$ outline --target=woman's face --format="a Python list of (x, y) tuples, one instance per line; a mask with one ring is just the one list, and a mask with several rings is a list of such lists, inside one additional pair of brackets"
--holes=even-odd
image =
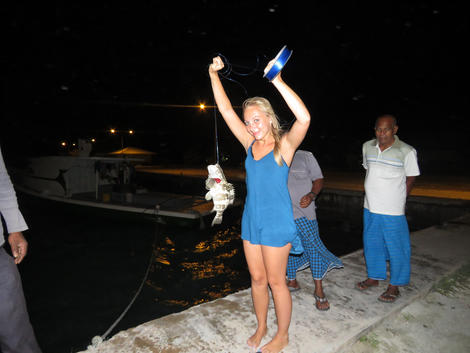
[(265, 114), (262, 110), (255, 105), (247, 107), (244, 112), (244, 121), (248, 132), (257, 140), (263, 139), (268, 134), (271, 132), (271, 118)]

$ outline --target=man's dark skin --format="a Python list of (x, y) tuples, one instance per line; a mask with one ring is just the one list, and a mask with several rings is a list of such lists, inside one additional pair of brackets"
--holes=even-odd
[[(382, 152), (391, 146), (395, 140), (395, 135), (398, 130), (398, 127), (396, 123), (396, 120), (393, 116), (385, 115), (377, 119), (375, 127), (375, 133), (379, 148)], [(393, 301), (399, 293), (399, 287), (394, 285), (389, 285), (385, 293), (380, 297), (385, 301)], [(373, 286), (378, 286), (379, 282), (380, 281), (368, 278), (366, 280), (358, 283), (357, 286), (363, 290)], [(407, 197), (408, 196), (414, 184), (416, 177), (414, 176), (406, 176)]]

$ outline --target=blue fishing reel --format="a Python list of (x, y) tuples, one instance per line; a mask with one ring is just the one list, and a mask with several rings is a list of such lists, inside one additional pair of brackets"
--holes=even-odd
[(286, 45), (285, 45), (275, 57), (273, 66), (271, 67), (269, 71), (264, 74), (263, 77), (265, 77), (270, 81), (272, 81), (281, 71), (289, 59), (292, 53), (292, 50), (289, 50)]

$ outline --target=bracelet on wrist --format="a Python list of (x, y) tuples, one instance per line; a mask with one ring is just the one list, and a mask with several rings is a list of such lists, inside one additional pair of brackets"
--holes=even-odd
[(315, 200), (315, 197), (316, 199), (317, 194), (311, 191), (312, 192), (307, 193), (310, 194), (311, 194)]

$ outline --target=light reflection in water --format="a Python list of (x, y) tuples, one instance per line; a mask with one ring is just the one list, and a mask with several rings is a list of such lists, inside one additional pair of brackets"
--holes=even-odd
[(245, 259), (243, 255), (239, 219), (220, 226), (203, 230), (187, 230), (162, 226), (160, 230), (161, 235), (154, 246), (154, 263), (146, 285), (151, 288), (155, 300), (158, 304), (174, 308), (178, 307), (183, 308), (219, 298), (240, 290), (248, 288), (250, 282)]

